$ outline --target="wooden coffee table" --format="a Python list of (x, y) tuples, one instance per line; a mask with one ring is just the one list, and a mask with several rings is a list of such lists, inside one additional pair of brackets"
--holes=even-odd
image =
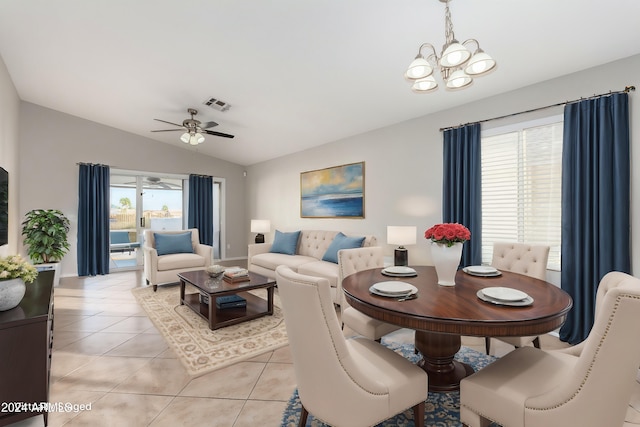
[[(204, 270), (179, 273), (180, 285), (180, 304), (188, 307), (203, 318), (208, 321), (209, 328), (213, 330), (247, 321), (267, 315), (273, 315), (273, 297), (276, 284), (275, 280), (253, 273), (249, 273), (250, 280), (242, 282), (230, 283), (224, 280), (221, 276), (213, 278)], [(216, 298), (234, 294), (245, 298), (247, 303), (246, 307), (217, 309)], [(267, 300), (263, 299), (247, 291), (266, 288)], [(198, 289), (198, 293), (185, 294), (186, 283)], [(208, 296), (208, 304), (200, 301), (200, 294)]]

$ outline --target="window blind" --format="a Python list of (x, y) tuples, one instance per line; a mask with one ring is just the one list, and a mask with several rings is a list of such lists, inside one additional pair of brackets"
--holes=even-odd
[(561, 174), (563, 125), (561, 115), (539, 122), (528, 122), (507, 128), (495, 129), (483, 134), (481, 142), (482, 194), (482, 260), (486, 265), (491, 262), (494, 242), (503, 241), (548, 245), (551, 247), (547, 269), (560, 270), (561, 218)]

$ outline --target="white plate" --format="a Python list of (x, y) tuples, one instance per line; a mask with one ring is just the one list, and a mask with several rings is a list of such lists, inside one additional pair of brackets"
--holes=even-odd
[(415, 286), (411, 285), (410, 284), (411, 288), (408, 292), (400, 294), (389, 294), (376, 290), (374, 286), (369, 287), (369, 291), (373, 294), (374, 294), (385, 297), (394, 298), (399, 298), (416, 294), (418, 290)]
[(496, 270), (495, 272), (481, 274), (483, 273), (476, 273), (469, 271), (467, 267), (463, 268), (463, 272), (470, 275), (478, 277), (497, 277), (502, 275), (502, 273), (501, 272)]
[(412, 274), (416, 274), (416, 270), (412, 268), (405, 266), (392, 266), (384, 269), (383, 272), (394, 274), (405, 275)]
[(529, 296), (526, 293), (515, 289), (503, 287), (489, 287), (481, 290), (482, 294), (496, 300), (513, 302), (514, 301), (520, 301), (525, 299)]
[(469, 273), (481, 274), (485, 275), (486, 274), (494, 274), (499, 271), (498, 270), (491, 266), (478, 265), (474, 266), (470, 266), (466, 267)]
[(372, 285), (373, 288), (380, 293), (391, 295), (405, 295), (412, 291), (416, 287), (408, 283), (399, 281), (387, 281), (385, 282), (379, 282)]
[(497, 305), (509, 306), (516, 307), (523, 307), (532, 305), (534, 301), (532, 297), (528, 296), (525, 299), (517, 301), (504, 301), (495, 299), (487, 296), (483, 294), (482, 290), (477, 291), (477, 297), (482, 300), (489, 303)]
[(376, 290), (382, 293), (389, 294), (406, 294), (412, 289), (412, 285), (408, 283), (399, 281), (386, 281), (384, 282), (379, 282), (372, 285)]
[(383, 268), (381, 272), (384, 276), (397, 277), (416, 277), (419, 273), (412, 268), (398, 265), (391, 267)]

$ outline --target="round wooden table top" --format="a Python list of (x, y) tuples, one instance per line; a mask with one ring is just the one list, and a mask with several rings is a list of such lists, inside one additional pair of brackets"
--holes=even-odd
[[(572, 299), (566, 292), (548, 282), (519, 274), (502, 271), (502, 275), (497, 277), (481, 277), (469, 275), (461, 270), (457, 272), (455, 286), (438, 286), (435, 268), (428, 266), (414, 267), (418, 274), (416, 277), (391, 277), (383, 275), (380, 268), (362, 271), (346, 277), (343, 281), (342, 286), (349, 304), (358, 310), (374, 318), (404, 327), (422, 331), (473, 336), (530, 336), (543, 334), (559, 328), (565, 321), (568, 313), (572, 306)], [(478, 298), (477, 291), (487, 287), (504, 287), (516, 289), (524, 292), (534, 299), (533, 304), (525, 307), (517, 307), (491, 304)], [(368, 289), (375, 283), (394, 280), (409, 283), (418, 288), (417, 299), (402, 301), (373, 294)]]

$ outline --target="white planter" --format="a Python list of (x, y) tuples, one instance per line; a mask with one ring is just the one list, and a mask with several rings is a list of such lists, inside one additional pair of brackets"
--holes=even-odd
[(4, 311), (9, 310), (15, 307), (20, 303), (24, 296), (26, 291), (26, 287), (24, 281), (20, 278), (5, 280), (0, 281), (0, 311)]
[(462, 242), (454, 243), (450, 248), (445, 244), (441, 244), (433, 242), (431, 244), (431, 254), (438, 278), (438, 284), (442, 286), (455, 286), (455, 277), (461, 259), (463, 244)]

